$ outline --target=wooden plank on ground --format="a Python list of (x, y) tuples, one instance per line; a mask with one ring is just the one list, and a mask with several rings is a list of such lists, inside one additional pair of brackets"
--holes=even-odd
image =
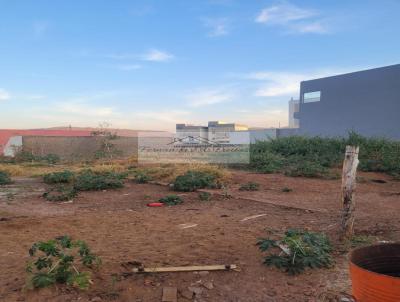
[(192, 266), (170, 267), (161, 267), (145, 268), (147, 267), (141, 268), (133, 268), (132, 271), (136, 273), (149, 273), (170, 272), (178, 272), (199, 271), (209, 271), (226, 270), (230, 270), (237, 269), (237, 265), (233, 264), (229, 265), (212, 265), (196, 266)]

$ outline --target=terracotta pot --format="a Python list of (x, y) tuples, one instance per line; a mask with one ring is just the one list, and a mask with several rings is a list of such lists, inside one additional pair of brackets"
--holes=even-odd
[(350, 272), (352, 283), (352, 289), (353, 295), (357, 300), (357, 302), (400, 302), (400, 244), (381, 244), (358, 248), (352, 251), (350, 257)]

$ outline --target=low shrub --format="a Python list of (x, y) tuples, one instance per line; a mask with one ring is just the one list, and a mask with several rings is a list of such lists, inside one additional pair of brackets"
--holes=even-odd
[(43, 156), (34, 155), (33, 153), (25, 151), (21, 151), (16, 154), (15, 158), (15, 162), (44, 162), (48, 164), (56, 164), (60, 162), (60, 157), (56, 154), (47, 154)]
[(172, 206), (177, 205), (183, 203), (183, 202), (182, 198), (176, 195), (168, 195), (164, 197), (159, 199), (160, 202), (165, 204), (169, 206)]
[(57, 185), (47, 191), (43, 194), (43, 196), (46, 200), (51, 201), (57, 202), (62, 201), (69, 201), (76, 197), (77, 195), (77, 191), (73, 186)]
[(45, 174), (43, 177), (44, 182), (48, 184), (66, 183), (70, 183), (73, 181), (74, 177), (74, 173), (68, 170), (65, 170), (61, 172), (56, 172)]
[(81, 267), (86, 268), (93, 269), (99, 266), (101, 262), (100, 258), (93, 254), (86, 243), (80, 240), (73, 241), (70, 236), (61, 236), (47, 241), (41, 241), (33, 244), (29, 250), (30, 260), (27, 265), (26, 271), (29, 273), (28, 280), (29, 287), (38, 288), (44, 288), (58, 283), (65, 284), (82, 289), (87, 289), (90, 285), (90, 272), (86, 271), (80, 271)]
[(78, 174), (75, 179), (74, 188), (79, 191), (103, 190), (110, 189), (123, 188), (124, 184), (123, 180), (128, 176), (124, 173), (109, 172), (98, 174), (90, 170), (85, 170)]
[(135, 182), (139, 184), (143, 184), (147, 183), (152, 180), (151, 176), (144, 172), (141, 171), (137, 171), (135, 175)]
[(319, 178), (323, 178), (324, 176), (329, 174), (329, 170), (328, 169), (317, 162), (308, 161), (308, 160), (301, 159), (295, 158), (297, 159), (292, 159), (291, 161), (286, 168), (284, 173), (286, 176), (297, 177)]
[(396, 178), (400, 176), (400, 142), (390, 140), (383, 138), (370, 138), (364, 137), (354, 132), (350, 132), (347, 137), (326, 138), (318, 137), (295, 136), (278, 138), (267, 141), (259, 141), (251, 145), (250, 150), (250, 167), (258, 172), (267, 173), (273, 173), (282, 172), (292, 176), (319, 177), (326, 177), (327, 168), (339, 168), (343, 162), (346, 145), (354, 145), (359, 146), (359, 169), (363, 171), (378, 172), (383, 172), (391, 175)]
[(12, 181), (10, 177), (9, 173), (8, 173), (4, 171), (0, 171), (0, 185), (6, 185), (12, 183)]
[(241, 191), (258, 191), (259, 189), (259, 184), (254, 182), (247, 182), (249, 183), (242, 184), (239, 189)]
[(211, 200), (212, 195), (210, 194), (212, 193), (206, 192), (200, 192), (199, 195), (199, 199), (202, 201), (207, 201)]
[(188, 171), (183, 175), (179, 175), (181, 176), (176, 177), (175, 181), (173, 184), (174, 191), (192, 192), (198, 189), (210, 188), (214, 188), (218, 187), (218, 183), (217, 183), (215, 175), (206, 172), (196, 171)]
[(264, 263), (269, 266), (274, 266), (292, 275), (301, 273), (307, 268), (314, 268), (331, 267), (333, 264), (333, 260), (331, 256), (331, 244), (325, 234), (319, 233), (315, 233), (302, 230), (289, 229), (282, 238), (278, 240), (267, 238), (260, 239), (257, 244), (262, 252), (269, 252), (265, 258)]

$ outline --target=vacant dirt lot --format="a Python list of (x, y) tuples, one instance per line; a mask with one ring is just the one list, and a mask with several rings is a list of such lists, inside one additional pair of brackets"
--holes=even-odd
[[(17, 179), (15, 184), (0, 188), (0, 301), (115, 301), (144, 302), (161, 301), (163, 286), (174, 286), (183, 292), (190, 286), (199, 287), (202, 292), (196, 301), (242, 302), (291, 301), (321, 301), (324, 294), (350, 291), (350, 283), (347, 270), (347, 253), (335, 251), (336, 266), (332, 269), (310, 270), (299, 276), (289, 276), (275, 269), (262, 264), (263, 256), (255, 244), (258, 238), (266, 236), (266, 230), (279, 230), (284, 231), (288, 228), (305, 228), (315, 231), (327, 232), (335, 244), (335, 235), (341, 207), (340, 200), (340, 180), (321, 180), (285, 177), (280, 175), (263, 175), (244, 172), (233, 172), (234, 182), (227, 193), (232, 197), (227, 199), (215, 190), (211, 201), (201, 201), (196, 193), (179, 194), (184, 198), (184, 204), (172, 207), (148, 208), (146, 204), (170, 193), (168, 188), (156, 185), (127, 183), (125, 188), (119, 190), (83, 193), (71, 203), (50, 203), (40, 197), (46, 186), (37, 179)], [(87, 291), (79, 291), (61, 286), (35, 291), (25, 290), (25, 264), (28, 258), (28, 248), (36, 241), (49, 239), (64, 234), (87, 241), (94, 252), (102, 258), (103, 266), (93, 277), (94, 285)], [(391, 181), (386, 175), (366, 173), (358, 185), (356, 233), (374, 236), (379, 240), (400, 240), (400, 182)], [(215, 264), (238, 264), (240, 271), (197, 273), (171, 273), (144, 275), (130, 275), (128, 261), (138, 261), (147, 266), (169, 266)], [(238, 191), (239, 185), (249, 181), (260, 183), (260, 190), (252, 192)], [(259, 214), (267, 215), (241, 222), (243, 218)], [(191, 228), (181, 228), (188, 223), (198, 225)], [(202, 285), (211, 282), (213, 286), (211, 290)], [(191, 301), (179, 295), (177, 301)], [(292, 192), (282, 192), (283, 187), (291, 188)]]

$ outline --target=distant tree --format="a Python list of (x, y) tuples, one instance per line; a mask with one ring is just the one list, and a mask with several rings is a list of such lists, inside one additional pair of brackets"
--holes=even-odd
[(115, 131), (113, 132), (110, 130), (111, 124), (106, 122), (101, 122), (97, 129), (91, 132), (91, 135), (98, 138), (100, 141), (100, 148), (96, 151), (95, 156), (98, 159), (107, 159), (112, 160), (116, 156), (120, 155), (121, 151), (116, 149), (116, 147), (113, 141), (119, 138)]

